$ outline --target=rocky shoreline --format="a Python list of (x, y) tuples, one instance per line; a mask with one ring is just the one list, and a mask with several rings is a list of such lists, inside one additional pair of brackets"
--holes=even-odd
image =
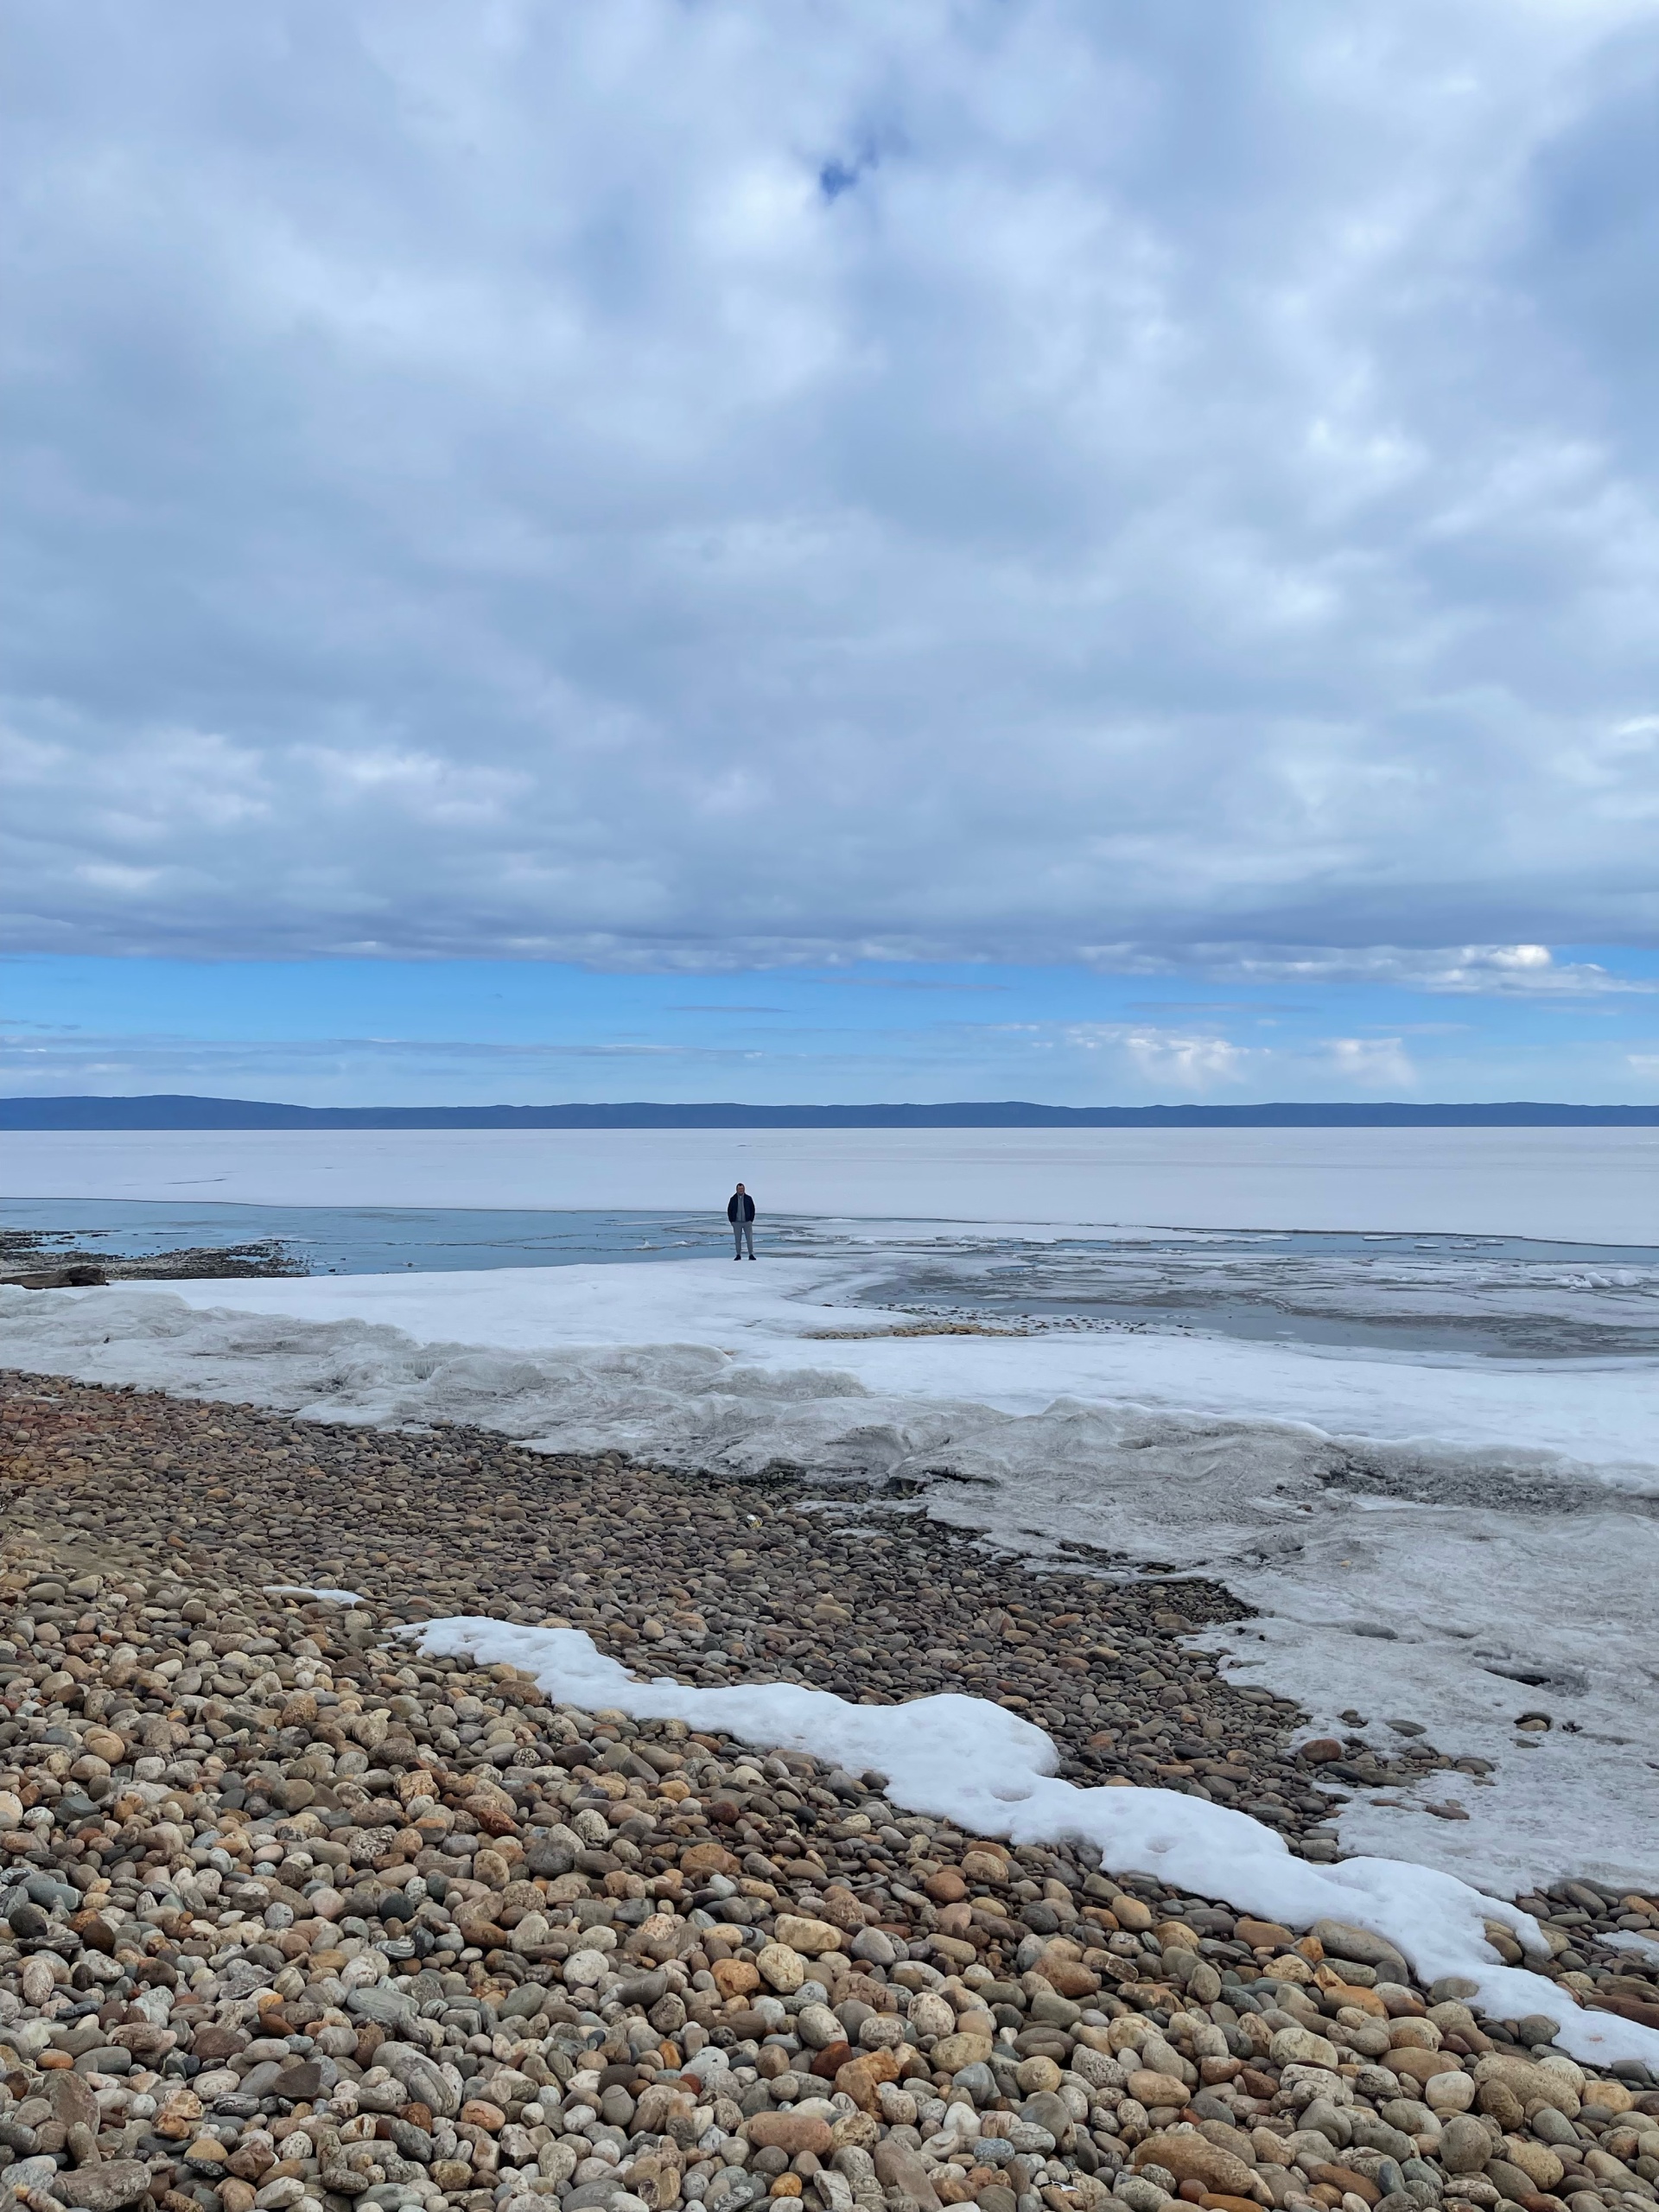
[[(1295, 1710), (1227, 1683), (1182, 1639), (1237, 1609), (1214, 1588), (1041, 1573), (927, 1522), (837, 1523), (793, 1483), (732, 1484), (623, 1463), (552, 1459), (475, 1431), (395, 1436), (14, 1374), (0, 1384), (0, 2206), (91, 2212), (347, 2212), (353, 2204), (456, 2212), (733, 2212), (763, 2197), (804, 2197), (811, 2212), (925, 2212), (971, 2200), (990, 2212), (1163, 2212), (1170, 2198), (1236, 2211), (1432, 2212), (1439, 2205), (1576, 2212), (1651, 2204), (1659, 2178), (1659, 2084), (1635, 2061), (1596, 2072), (1554, 2051), (1554, 2021), (1477, 2018), (1465, 1985), (1421, 1986), (1379, 1937), (1336, 1923), (1279, 1929), (1065, 1847), (1011, 1847), (893, 1807), (880, 1777), (660, 1721), (552, 1704), (526, 1675), (413, 1651), (397, 1624), (455, 1611), (574, 1624), (613, 1655), (691, 1682), (794, 1679), (879, 1702), (952, 1688), (1000, 1700), (1047, 1727), (1078, 1780), (1148, 1782), (1238, 1804), (1316, 1859), (1334, 1855), (1320, 1776), (1371, 1781), (1352, 1745), (1294, 1753)], [(1544, 1920), (1562, 1993), (1659, 2026), (1659, 1904), (1571, 1882), (1520, 1903)], [(350, 1607), (273, 1586), (327, 1583), (365, 1593)], [(1404, 1735), (1402, 1772), (1447, 1763)]]
[(267, 1239), (237, 1245), (183, 1248), (143, 1255), (117, 1255), (73, 1244), (72, 1234), (0, 1228), (0, 1284), (32, 1289), (106, 1286), (117, 1281), (292, 1278), (308, 1272), (279, 1240)]

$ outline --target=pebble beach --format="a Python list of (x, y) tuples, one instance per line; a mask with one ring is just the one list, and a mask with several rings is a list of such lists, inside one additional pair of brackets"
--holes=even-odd
[[(1166, 2204), (1427, 2212), (1441, 2204), (1576, 2212), (1651, 2204), (1659, 2178), (1659, 2083), (1639, 2059), (1596, 2068), (1560, 2052), (1550, 2015), (1500, 2021), (1470, 2008), (1474, 1984), (1422, 1983), (1382, 1937), (1339, 1922), (1277, 1926), (1067, 1844), (1017, 1846), (895, 1806), (883, 1776), (707, 1730), (552, 1700), (528, 1674), (411, 1643), (409, 1624), (458, 1614), (578, 1629), (628, 1668), (694, 1685), (793, 1681), (881, 1705), (954, 1689), (1007, 1707), (1049, 1732), (1068, 1777), (1175, 1790), (1243, 1809), (1317, 1864), (1335, 1858), (1331, 1788), (1373, 1789), (1444, 1770), (1447, 1819), (1480, 1771), (1403, 1720), (1389, 1757), (1337, 1737), (1309, 1744), (1294, 1706), (1222, 1678), (1202, 1639), (1237, 1603), (1202, 1580), (1159, 1586), (1028, 1567), (948, 1527), (836, 1518), (787, 1479), (722, 1480), (606, 1458), (562, 1459), (461, 1427), (414, 1435), (288, 1420), (239, 1407), (14, 1375), (0, 1380), (0, 2200), (36, 2212), (346, 2212), (354, 2203), (438, 2212), (660, 2212), (800, 2197), (813, 2212), (909, 2212), (973, 2202), (989, 2212), (1162, 2212)], [(1659, 1903), (1568, 1880), (1515, 1902), (1540, 1922), (1561, 2000), (1659, 2027)]]

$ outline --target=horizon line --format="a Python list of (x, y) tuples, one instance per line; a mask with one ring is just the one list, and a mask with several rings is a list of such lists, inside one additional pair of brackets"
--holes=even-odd
[(196, 1094), (150, 1093), (127, 1095), (68, 1094), (0, 1097), (0, 1132), (36, 1132), (343, 1128), (718, 1128), (1246, 1127), (1659, 1127), (1659, 1104), (1584, 1105), (1567, 1102), (1276, 1101), (1252, 1104), (1162, 1103), (1138, 1106), (1058, 1106), (1022, 1100), (765, 1105), (737, 1102), (582, 1102), (529, 1106), (317, 1106)]

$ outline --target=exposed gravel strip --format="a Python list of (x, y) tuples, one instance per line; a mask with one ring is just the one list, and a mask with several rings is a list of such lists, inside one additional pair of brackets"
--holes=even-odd
[(798, 1681), (881, 1703), (950, 1689), (999, 1700), (1039, 1723), (1061, 1746), (1071, 1778), (1122, 1777), (1211, 1797), (1275, 1827), (1311, 1859), (1334, 1857), (1329, 1783), (1365, 1788), (1416, 1782), (1452, 1760), (1428, 1743), (1404, 1736), (1386, 1761), (1360, 1742), (1325, 1739), (1312, 1761), (1289, 1749), (1302, 1713), (1294, 1703), (1222, 1679), (1211, 1656), (1180, 1640), (1245, 1610), (1224, 1591), (1204, 1580), (1111, 1582), (1090, 1571), (1040, 1573), (916, 1511), (867, 1518), (811, 1503), (815, 1486), (797, 1478), (763, 1482), (537, 1453), (487, 1432), (451, 1427), (417, 1436), (289, 1420), (260, 1411), (19, 1376), (0, 1376), (0, 1413), (14, 1469), (51, 1471), (61, 1511), (89, 1519), (140, 1560), (183, 1557), (251, 1583), (332, 1581), (418, 1612), (486, 1611), (508, 1619), (569, 1621), (612, 1654), (700, 1685), (753, 1677)]
[[(0, 1613), (0, 2190), (35, 2212), (155, 2203), (169, 2212), (348, 2212), (351, 2205), (622, 2212), (804, 2196), (813, 2212), (912, 2212), (973, 2200), (989, 2212), (1160, 2212), (1171, 2195), (1213, 2207), (1427, 2212), (1441, 2203), (1591, 2212), (1652, 2203), (1659, 2172), (1659, 2092), (1637, 2065), (1596, 2075), (1550, 2051), (1551, 2022), (1477, 2022), (1454, 1986), (1421, 1989), (1379, 1938), (1327, 1923), (1302, 1938), (1061, 1849), (1007, 1847), (892, 1808), (880, 1782), (684, 1728), (557, 1706), (512, 1670), (412, 1656), (388, 1630), (411, 1606), (570, 1620), (608, 1648), (695, 1681), (787, 1676), (882, 1698), (950, 1688), (1022, 1699), (1088, 1773), (1122, 1755), (1082, 1733), (1104, 1711), (1169, 1726), (1168, 1751), (1226, 1744), (1254, 1790), (1303, 1784), (1279, 1748), (1290, 1713), (1230, 1692), (1172, 1640), (1225, 1605), (1197, 1585), (1173, 1593), (1033, 1576), (925, 1523), (906, 1525), (880, 1554), (773, 1491), (544, 1459), (468, 1431), (410, 1440), (293, 1424), (250, 1412), (16, 1378), (7, 1389)], [(1659, 1904), (1571, 1883), (1547, 1900), (1560, 1976), (1586, 1996), (1659, 2024), (1653, 1966), (1607, 1938), (1659, 1942)], [(330, 1579), (370, 1595), (356, 1608), (267, 1594), (266, 1585)]]

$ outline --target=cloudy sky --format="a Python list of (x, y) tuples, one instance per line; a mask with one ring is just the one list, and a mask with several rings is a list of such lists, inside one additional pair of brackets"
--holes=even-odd
[(1650, 1), (783, 0), (275, 0), (251, 10), (198, 0), (20, 0), (9, 25), (3, 531), (8, 596), (0, 855), (9, 1090), (178, 1089), (332, 1100), (677, 1096), (1659, 1097), (1659, 10)]

